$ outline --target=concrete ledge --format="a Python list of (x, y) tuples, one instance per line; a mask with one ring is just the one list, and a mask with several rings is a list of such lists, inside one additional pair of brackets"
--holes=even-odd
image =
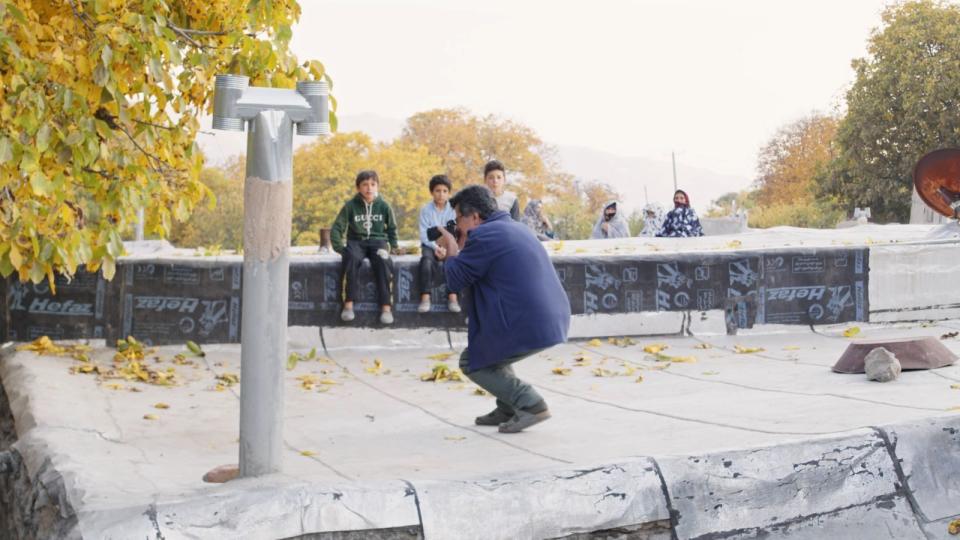
[(425, 538), (483, 538), (488, 539), (551, 538), (595, 531), (630, 527), (669, 519), (661, 480), (653, 460), (645, 457), (606, 465), (548, 471), (535, 474), (508, 475), (470, 481), (430, 481), (416, 482)]

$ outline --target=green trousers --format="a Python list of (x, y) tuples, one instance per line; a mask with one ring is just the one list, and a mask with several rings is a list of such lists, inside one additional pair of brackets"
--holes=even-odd
[(462, 372), (473, 382), (497, 398), (497, 407), (512, 415), (516, 409), (532, 409), (538, 413), (544, 401), (540, 394), (529, 384), (517, 378), (512, 367), (513, 363), (538, 353), (546, 349), (537, 349), (506, 358), (503, 362), (480, 369), (471, 371), (469, 367), (469, 356), (468, 349), (464, 349), (460, 356), (459, 365)]

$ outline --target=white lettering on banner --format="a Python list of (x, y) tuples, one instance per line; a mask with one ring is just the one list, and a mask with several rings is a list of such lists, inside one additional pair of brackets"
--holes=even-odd
[(27, 312), (35, 314), (62, 315), (73, 316), (89, 316), (93, 315), (93, 303), (76, 303), (72, 300), (66, 300), (62, 302), (56, 301), (46, 298), (33, 298)]
[(167, 311), (177, 311), (181, 313), (194, 313), (200, 302), (198, 298), (167, 297), (153, 296), (139, 296), (133, 298), (136, 302), (135, 309), (142, 309), (153, 310), (158, 312)]
[(790, 287), (767, 289), (767, 301), (791, 301), (795, 299), (815, 301), (822, 299), (826, 291), (826, 286), (802, 286), (798, 287)]

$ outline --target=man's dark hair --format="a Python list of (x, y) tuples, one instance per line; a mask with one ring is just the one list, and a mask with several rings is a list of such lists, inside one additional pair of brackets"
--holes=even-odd
[(452, 207), (458, 210), (461, 215), (467, 216), (478, 214), (481, 219), (485, 220), (498, 210), (497, 202), (489, 188), (482, 185), (470, 185), (457, 192), (449, 201)]
[(504, 177), (506, 174), (505, 167), (500, 161), (496, 160), (491, 160), (486, 163), (484, 167), (484, 179), (492, 171), (498, 170), (504, 173)]
[(446, 175), (439, 174), (432, 177), (429, 183), (429, 189), (431, 193), (437, 185), (445, 185), (448, 189), (452, 191), (452, 184)]
[(373, 179), (375, 183), (379, 184), (379, 178), (377, 174), (374, 170), (363, 170), (358, 173), (355, 184), (357, 188), (364, 181), (369, 179)]

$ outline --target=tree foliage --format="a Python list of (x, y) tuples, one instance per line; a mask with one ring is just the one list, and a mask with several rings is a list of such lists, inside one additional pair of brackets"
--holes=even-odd
[(241, 158), (237, 158), (223, 167), (204, 167), (200, 174), (200, 180), (213, 195), (208, 204), (196, 207), (187, 221), (174, 223), (168, 239), (174, 244), (184, 247), (200, 247), (232, 249), (242, 249), (243, 233), (243, 190), (245, 174), (245, 161)]
[(839, 125), (836, 140), (839, 152), (819, 181), (824, 191), (837, 197), (846, 206), (870, 206), (875, 219), (882, 221), (903, 221), (908, 220), (912, 189), (911, 173), (919, 158), (929, 151), (960, 144), (960, 7), (954, 4), (929, 0), (893, 4), (882, 15), (882, 28), (874, 30), (869, 41), (868, 57), (853, 61), (856, 81), (846, 95), (847, 113)]
[(478, 117), (461, 108), (451, 109), (436, 109), (415, 114), (408, 118), (400, 140), (411, 145), (424, 146), (432, 154), (441, 158), (443, 168), (454, 183), (461, 185), (473, 183), (482, 183), (484, 163), (492, 159), (498, 159), (506, 165), (509, 180), (535, 179), (540, 180), (545, 171), (544, 156), (549, 150), (530, 127), (491, 115)]
[(325, 77), (321, 63), (313, 61), (301, 64), (289, 50), (291, 27), (301, 12), (296, 0), (188, 0), (173, 2), (146, 0), (0, 0), (0, 275), (18, 271), (20, 279), (38, 281), (58, 271), (70, 275), (83, 263), (92, 270), (102, 267), (107, 278), (113, 276), (115, 259), (123, 253), (121, 234), (134, 222), (138, 207), (146, 209), (146, 230), (164, 237), (174, 221), (186, 219), (195, 204), (211, 193), (199, 177), (203, 159), (194, 144), (199, 116), (210, 111), (214, 75), (221, 73), (249, 74), (252, 84), (292, 88), (299, 79)]

